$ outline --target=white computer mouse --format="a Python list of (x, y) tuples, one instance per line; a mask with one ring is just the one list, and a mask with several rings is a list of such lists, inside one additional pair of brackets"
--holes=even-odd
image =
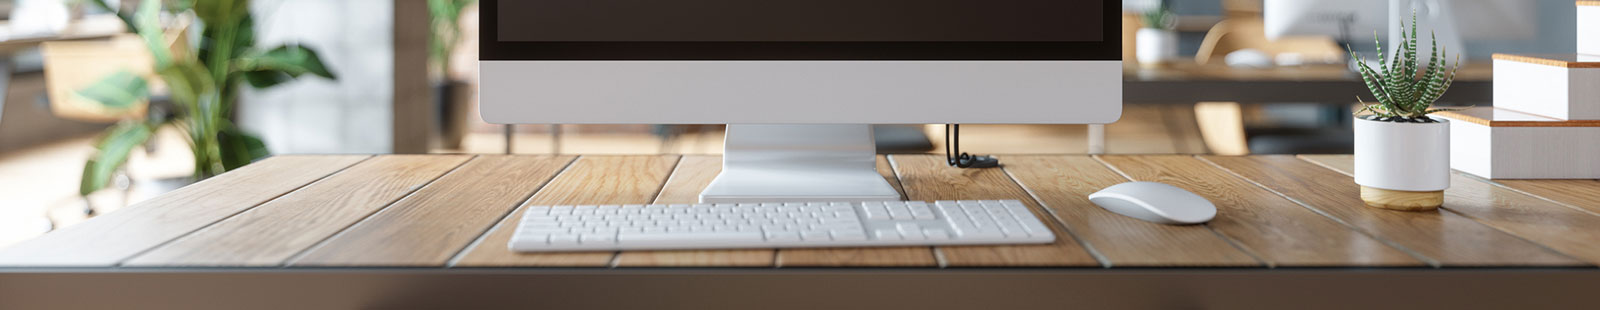
[(1129, 182), (1108, 187), (1088, 196), (1090, 200), (1097, 205), (1115, 213), (1151, 222), (1165, 224), (1197, 224), (1209, 221), (1216, 215), (1216, 207), (1203, 197), (1180, 188), (1166, 184), (1151, 182)]

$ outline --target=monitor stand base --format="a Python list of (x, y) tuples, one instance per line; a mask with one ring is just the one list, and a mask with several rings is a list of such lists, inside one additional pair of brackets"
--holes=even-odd
[(901, 196), (877, 170), (873, 132), (870, 125), (727, 125), (722, 171), (699, 196), (702, 203), (860, 201), (902, 200)]

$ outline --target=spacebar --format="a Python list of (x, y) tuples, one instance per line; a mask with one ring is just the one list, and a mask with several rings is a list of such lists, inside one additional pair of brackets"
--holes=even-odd
[(637, 233), (633, 234), (624, 233), (618, 235), (617, 242), (619, 246), (665, 246), (728, 245), (758, 243), (764, 242), (764, 238), (760, 232), (740, 233), (731, 232), (727, 233), (716, 232), (712, 233), (670, 233), (662, 234), (658, 233), (648, 234)]

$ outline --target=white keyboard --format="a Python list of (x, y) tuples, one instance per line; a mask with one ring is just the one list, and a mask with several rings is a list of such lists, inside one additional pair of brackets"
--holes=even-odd
[(511, 250), (525, 252), (751, 248), (903, 246), (1052, 243), (1055, 238), (1051, 230), (1017, 200), (974, 200), (970, 201), (938, 201), (932, 204), (919, 201), (800, 203), (681, 204), (661, 205), (573, 205), (528, 207), (509, 245)]

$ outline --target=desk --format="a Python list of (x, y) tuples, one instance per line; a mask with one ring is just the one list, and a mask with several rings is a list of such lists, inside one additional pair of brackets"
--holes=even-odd
[[(1339, 65), (1317, 65), (1255, 69), (1179, 62), (1163, 68), (1142, 68), (1131, 66), (1124, 66), (1124, 103), (1190, 103), (1207, 101), (1251, 103), (1299, 103), (1306, 102), (1345, 105), (1352, 105), (1357, 95), (1370, 98), (1370, 93), (1359, 76)], [(1486, 60), (1479, 60), (1462, 66), (1452, 87), (1440, 100), (1447, 103), (1476, 104), (1492, 102), (1492, 64)]]
[[(691, 251), (646, 251), (518, 254), (505, 247), (524, 205), (690, 203), (720, 169), (719, 156), (555, 156), (385, 155), (377, 156), (278, 156), (0, 251), (0, 276), (22, 281), (168, 294), (181, 290), (182, 302), (215, 302), (226, 296), (245, 296), (265, 307), (302, 298), (339, 300), (339, 305), (384, 305), (414, 297), (450, 295), (461, 306), (507, 298), (538, 304), (533, 287), (556, 296), (597, 299), (542, 301), (553, 306), (639, 306), (663, 298), (731, 298), (726, 305), (752, 305), (762, 298), (791, 301), (798, 307), (869, 300), (880, 294), (909, 294), (911, 304), (1068, 302), (1073, 299), (1157, 308), (1184, 305), (1291, 306), (1310, 301), (1344, 305), (1379, 302), (1438, 304), (1437, 296), (1450, 296), (1448, 303), (1475, 307), (1528, 305), (1513, 292), (1537, 292), (1548, 301), (1587, 299), (1600, 271), (1600, 180), (1492, 181), (1456, 174), (1442, 211), (1409, 213), (1363, 207), (1351, 176), (1351, 156), (1004, 156), (1005, 169), (957, 169), (944, 166), (942, 156), (896, 155), (880, 158), (879, 170), (911, 200), (1019, 199), (1054, 226), (1059, 241), (1051, 245)], [(1219, 216), (1207, 225), (1163, 226), (1114, 215), (1088, 203), (1085, 195), (1128, 179), (1165, 182), (1194, 191), (1219, 205)], [(0, 304), (46, 305), (36, 299), (63, 292), (13, 284), (0, 292)], [(623, 285), (629, 298), (604, 297), (584, 289), (604, 290)], [(1151, 286), (1185, 292), (1153, 296), (1140, 290)], [(96, 306), (119, 299), (70, 300)], [(290, 292), (267, 299), (262, 292)]]

